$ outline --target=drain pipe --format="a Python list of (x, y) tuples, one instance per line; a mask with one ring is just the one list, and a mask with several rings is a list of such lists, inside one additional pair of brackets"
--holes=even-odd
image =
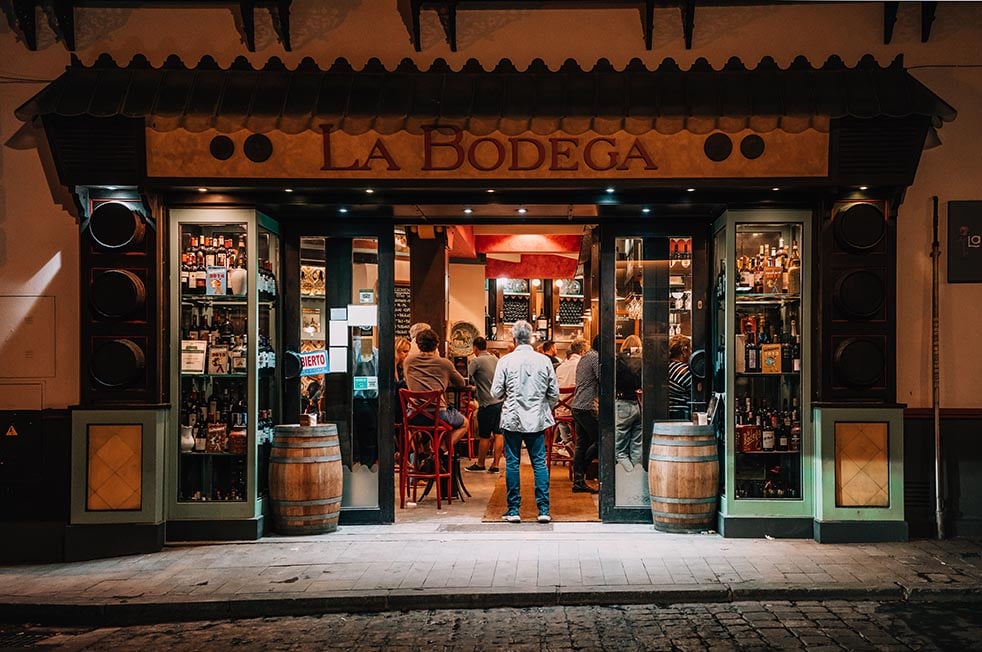
[(936, 515), (937, 539), (941, 540), (945, 539), (943, 500), (942, 473), (942, 455), (940, 421), (940, 404), (939, 323), (939, 272), (940, 258), (938, 197), (933, 195), (933, 238), (931, 255), (932, 259), (932, 396), (934, 432), (935, 464), (934, 473), (935, 477), (936, 497), (935, 503)]

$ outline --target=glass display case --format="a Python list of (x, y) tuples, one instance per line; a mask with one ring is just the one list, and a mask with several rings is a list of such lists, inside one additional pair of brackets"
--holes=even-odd
[(810, 480), (812, 472), (808, 459), (810, 427), (805, 405), (810, 394), (808, 365), (810, 310), (807, 251), (810, 217), (808, 211), (730, 211), (717, 222), (714, 241), (716, 286), (714, 296), (714, 391), (722, 408), (716, 419), (724, 452), (721, 477), (721, 509), (724, 516), (803, 516), (811, 514)]
[(259, 519), (267, 486), (268, 455), (274, 426), (280, 413), (277, 367), (278, 291), (275, 271), (279, 264), (279, 240), (274, 222), (250, 210), (185, 209), (172, 211), (171, 261), (180, 266), (179, 282), (172, 283), (173, 423), (170, 451), (169, 519), (190, 520)]

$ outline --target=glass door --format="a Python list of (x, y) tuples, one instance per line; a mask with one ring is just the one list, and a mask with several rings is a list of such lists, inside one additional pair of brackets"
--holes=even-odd
[(391, 458), (392, 429), (390, 416), (393, 366), (392, 319), (381, 319), (380, 314), (392, 314), (391, 244), (388, 244), (388, 281), (380, 276), (380, 260), (387, 256), (379, 250), (381, 240), (375, 232), (326, 234), (323, 225), (298, 225), (288, 241), (285, 263), (289, 298), (285, 305), (285, 330), (290, 340), (288, 345), (300, 354), (300, 375), (285, 386), (287, 408), (296, 423), (299, 417), (337, 425), (343, 468), (341, 523), (385, 522), (384, 511), (392, 508), (383, 497), (387, 495), (382, 486), (392, 482), (392, 467), (379, 461)]
[(690, 421), (693, 414), (706, 409), (706, 389), (703, 352), (706, 329), (706, 239), (702, 233), (694, 233), (690, 224), (653, 232), (651, 223), (641, 223), (635, 229), (607, 228), (602, 238), (602, 264), (600, 283), (601, 336), (600, 445), (602, 486), (601, 515), (605, 520), (650, 520), (648, 454), (654, 422), (674, 419)]

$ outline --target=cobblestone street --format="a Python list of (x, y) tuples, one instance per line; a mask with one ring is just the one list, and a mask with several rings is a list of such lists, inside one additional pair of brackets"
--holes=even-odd
[(330, 649), (357, 651), (440, 650), (705, 650), (777, 649), (846, 650), (982, 650), (982, 616), (976, 603), (838, 601), (793, 603), (776, 601), (660, 606), (564, 607), (470, 610), (437, 610), (367, 614), (333, 614), (315, 617), (281, 618), (165, 624), (119, 628), (0, 627), (0, 650), (228, 650), (307, 650)]

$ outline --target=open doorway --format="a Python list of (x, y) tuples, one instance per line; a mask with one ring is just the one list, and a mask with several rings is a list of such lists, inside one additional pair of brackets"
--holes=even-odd
[[(400, 406), (397, 393), (400, 353), (412, 323), (425, 322), (437, 331), (440, 353), (464, 376), (469, 376), (474, 342), (483, 337), (487, 352), (497, 359), (511, 351), (513, 323), (522, 318), (534, 326), (534, 347), (552, 340), (558, 369), (572, 354), (571, 345), (579, 340), (585, 351), (599, 344), (597, 450), (591, 452), (584, 479), (601, 494), (572, 493), (571, 457), (563, 439), (576, 439), (575, 428), (556, 428), (550, 463), (552, 515), (556, 521), (597, 520), (615, 510), (614, 520), (642, 520), (647, 509), (647, 447), (653, 422), (677, 416), (669, 410), (681, 400), (671, 394), (669, 374), (670, 339), (683, 334), (691, 342), (688, 353), (698, 359), (705, 338), (706, 241), (691, 224), (667, 226), (645, 219), (615, 221), (597, 214), (597, 206), (413, 206), (390, 206), (395, 217), (336, 226), (317, 224), (300, 233), (297, 264), (297, 321), (303, 353), (324, 352), (324, 369), (306, 368), (297, 386), (298, 410), (338, 424), (344, 475), (342, 520), (376, 512), (384, 521), (499, 522), (504, 511), (504, 462), (490, 446), (481, 464), (480, 420), (475, 413), (467, 419), (467, 433), (455, 450), (464, 499), (436, 507), (435, 492), (420, 488), (414, 499), (403, 494), (400, 481)], [(626, 399), (618, 388), (623, 372), (614, 362), (632, 354), (641, 360), (636, 417), (643, 435), (639, 469), (627, 471), (614, 450)], [(535, 508), (531, 472), (523, 475), (523, 504)], [(688, 402), (698, 403), (706, 385), (694, 377)], [(578, 500), (571, 510), (561, 503), (567, 498)], [(575, 386), (575, 372), (564, 383)]]

